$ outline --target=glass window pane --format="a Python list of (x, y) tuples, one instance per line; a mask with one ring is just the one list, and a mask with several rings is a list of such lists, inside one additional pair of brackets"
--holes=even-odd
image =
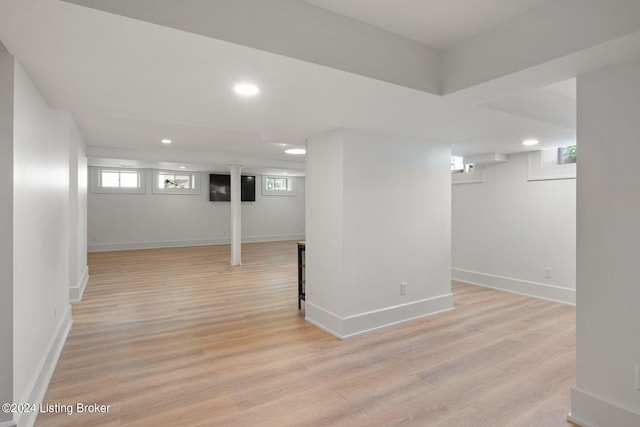
[(561, 150), (560, 162), (563, 164), (574, 163), (576, 163), (577, 154), (576, 149), (576, 145), (572, 145), (572, 146), (563, 147)]
[(158, 174), (158, 188), (176, 188), (175, 183), (175, 176), (172, 174), (165, 174), (162, 173)]
[(454, 171), (460, 171), (464, 170), (464, 161), (463, 157), (459, 156), (451, 156), (451, 170)]
[(175, 182), (176, 188), (189, 189), (191, 188), (191, 177), (187, 175), (176, 175), (175, 178)]
[(102, 187), (116, 188), (120, 186), (119, 172), (115, 171), (101, 171), (101, 178), (100, 182)]
[(279, 191), (286, 191), (287, 189), (287, 179), (275, 179), (274, 181), (275, 185), (275, 189)]
[(267, 178), (266, 185), (267, 190), (274, 190), (275, 186), (274, 179), (272, 178)]
[(120, 174), (120, 187), (125, 188), (139, 188), (138, 181), (138, 173), (134, 171), (121, 171)]

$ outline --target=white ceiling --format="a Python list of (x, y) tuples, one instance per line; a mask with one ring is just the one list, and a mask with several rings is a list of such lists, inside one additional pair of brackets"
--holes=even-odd
[(308, 3), (376, 26), (434, 48), (443, 49), (492, 27), (528, 10), (549, 1), (549, 0), (418, 0), (303, 0)]
[[(88, 144), (92, 163), (160, 165), (185, 164), (193, 169), (217, 169), (235, 161), (255, 170), (304, 171), (304, 159), (283, 153), (286, 146), (304, 145), (306, 138), (339, 127), (377, 131), (451, 143), (456, 154), (475, 154), (494, 151), (506, 153), (523, 151), (522, 140), (537, 137), (546, 147), (575, 143), (575, 81), (532, 83), (526, 91), (498, 90), (492, 96), (475, 99), (472, 91), (444, 97), (260, 50), (56, 0), (3, 0), (0, 4), (0, 40), (19, 59), (52, 107), (71, 111)], [(328, 8), (348, 7), (355, 12), (365, 10), (390, 19), (386, 22), (369, 21), (393, 31), (390, 22), (396, 20), (407, 28), (431, 27), (432, 35), (419, 35), (433, 45), (443, 46), (539, 4), (541, 0), (495, 0), (483, 2), (482, 9), (474, 5), (478, 0), (380, 1), (349, 0), (340, 2), (313, 0), (309, 2)], [(262, 93), (256, 98), (238, 98), (231, 89), (238, 81), (250, 81), (259, 85)], [(162, 146), (161, 138), (173, 139), (171, 146)], [(449, 19), (453, 25), (440, 25)]]

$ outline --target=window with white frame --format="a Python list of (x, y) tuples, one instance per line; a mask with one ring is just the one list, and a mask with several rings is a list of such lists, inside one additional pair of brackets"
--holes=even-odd
[(528, 180), (531, 181), (560, 179), (576, 179), (576, 173), (577, 149), (575, 144), (563, 147), (547, 149), (529, 152), (529, 163)]
[(451, 169), (452, 173), (468, 173), (473, 172), (474, 167), (473, 163), (464, 163), (464, 157), (460, 156), (451, 156)]
[(199, 173), (181, 171), (159, 170), (154, 170), (153, 174), (154, 178), (153, 192), (159, 194), (200, 194), (199, 177)]
[(483, 174), (482, 165), (476, 168), (473, 163), (465, 163), (463, 156), (451, 156), (451, 169), (452, 177), (451, 181), (452, 185), (461, 184), (466, 184), (483, 183)]
[(293, 177), (275, 176), (263, 176), (262, 179), (263, 183), (262, 188), (262, 195), (295, 195), (295, 189), (294, 182), (295, 182)]
[(136, 194), (145, 193), (146, 189), (144, 183), (144, 171), (137, 169), (109, 168), (107, 167), (93, 167), (91, 177), (92, 177), (91, 188), (92, 192), (97, 193), (131, 193)]
[(577, 152), (576, 145), (567, 146), (542, 150), (541, 156), (542, 166), (556, 165), (571, 164), (576, 163), (577, 159)]

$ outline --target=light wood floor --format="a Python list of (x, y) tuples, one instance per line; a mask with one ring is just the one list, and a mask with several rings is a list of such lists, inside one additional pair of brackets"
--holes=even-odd
[(575, 383), (575, 310), (571, 307), (453, 282), (456, 310), (376, 331), (343, 342), (304, 321), (303, 312), (297, 310), (296, 242), (244, 244), (242, 267), (228, 267), (229, 246), (218, 246), (89, 254), (91, 278), (82, 302), (73, 307), (74, 323), (44, 401), (51, 404), (99, 403), (112, 405), (108, 414), (40, 414), (36, 426), (430, 426), (571, 426), (565, 419), (569, 409), (570, 387)]

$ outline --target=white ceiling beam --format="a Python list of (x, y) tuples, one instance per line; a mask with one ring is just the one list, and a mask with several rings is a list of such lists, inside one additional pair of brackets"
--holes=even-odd
[(65, 0), (68, 2), (156, 24), (282, 55), (434, 94), (440, 94), (439, 77), (439, 51), (385, 30), (300, 1), (292, 0), (154, 0)]
[(155, 149), (144, 149), (98, 146), (88, 145), (86, 151), (90, 166), (111, 166), (129, 167), (152, 168), (161, 165), (168, 168), (175, 164), (174, 168), (187, 163), (191, 170), (218, 170), (223, 171), (227, 169), (226, 164), (243, 164), (247, 170), (253, 171), (262, 168), (268, 168), (277, 170), (294, 171), (304, 170), (304, 164), (299, 161), (286, 161), (225, 154), (213, 152)]
[[(567, 57), (577, 58), (573, 67), (564, 67), (567, 71), (566, 79), (589, 70), (589, 55), (596, 55), (598, 67), (607, 66), (602, 61), (604, 57), (599, 46), (605, 43), (612, 43), (619, 39), (623, 39), (640, 31), (640, 2), (636, 0), (556, 0), (542, 5), (462, 42), (456, 44), (442, 51), (442, 92), (446, 95), (535, 68), (540, 76), (549, 72), (545, 66)], [(631, 58), (629, 50), (614, 48), (606, 60), (610, 62), (620, 62)]]

